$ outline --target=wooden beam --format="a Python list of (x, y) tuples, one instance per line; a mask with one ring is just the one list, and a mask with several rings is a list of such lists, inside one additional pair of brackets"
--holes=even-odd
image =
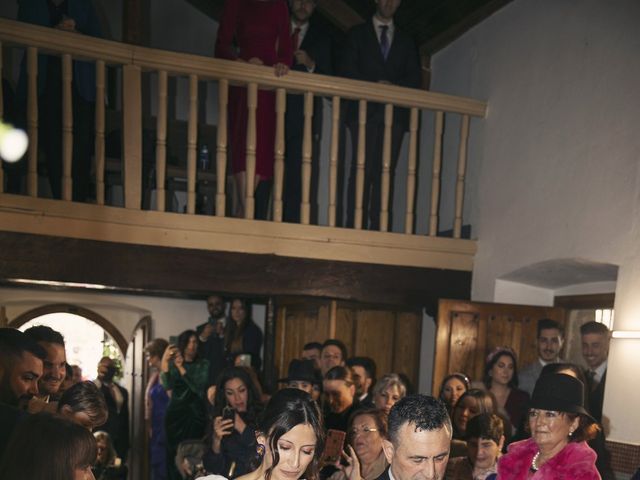
[(603, 294), (575, 295), (563, 296), (556, 296), (554, 299), (554, 306), (564, 308), (569, 310), (586, 309), (614, 309), (615, 293), (605, 293)]
[(364, 22), (364, 18), (342, 0), (317, 0), (317, 9), (328, 19), (343, 31), (347, 31), (354, 26)]
[(430, 306), (440, 298), (469, 299), (472, 272), (427, 268), (405, 267), (295, 258), (272, 255), (246, 254), (138, 245), (6, 232), (0, 232), (0, 282), (6, 285), (60, 288), (77, 288), (134, 293), (150, 295), (176, 296), (176, 292), (198, 298), (204, 298), (213, 291), (225, 294), (244, 294), (250, 296), (275, 296), (288, 295), (320, 297), (410, 308)]

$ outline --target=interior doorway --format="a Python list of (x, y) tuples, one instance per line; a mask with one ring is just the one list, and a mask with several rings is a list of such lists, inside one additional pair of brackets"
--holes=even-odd
[(22, 331), (37, 325), (46, 325), (61, 333), (64, 338), (68, 365), (77, 365), (81, 368), (83, 380), (93, 380), (97, 374), (97, 366), (100, 359), (104, 356), (108, 356), (114, 360), (118, 366), (119, 376), (115, 380), (120, 381), (124, 373), (126, 345), (124, 338), (107, 320), (92, 311), (71, 305), (47, 305), (24, 313), (12, 321), (10, 326), (15, 327)]

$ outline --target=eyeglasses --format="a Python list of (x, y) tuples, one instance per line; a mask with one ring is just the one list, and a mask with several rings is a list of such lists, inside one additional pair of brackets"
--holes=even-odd
[(354, 428), (349, 431), (349, 435), (352, 437), (358, 436), (356, 435), (360, 434), (366, 434), (379, 431), (377, 428), (362, 427), (364, 428)]

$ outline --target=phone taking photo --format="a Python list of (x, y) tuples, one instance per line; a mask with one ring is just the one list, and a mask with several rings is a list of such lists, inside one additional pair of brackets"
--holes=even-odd
[(347, 434), (344, 431), (329, 429), (327, 433), (324, 450), (321, 459), (321, 465), (332, 465), (337, 463), (341, 458), (344, 446), (344, 442)]
[(234, 422), (235, 425), (235, 411), (232, 407), (227, 406), (223, 408), (222, 413), (222, 420), (230, 420)]

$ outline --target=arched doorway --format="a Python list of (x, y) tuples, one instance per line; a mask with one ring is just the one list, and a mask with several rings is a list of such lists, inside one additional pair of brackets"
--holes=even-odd
[(110, 322), (100, 315), (86, 308), (65, 304), (53, 304), (36, 308), (23, 313), (10, 322), (9, 326), (19, 329), (23, 331), (35, 325), (46, 325), (59, 332), (64, 336), (67, 356), (67, 362), (71, 365), (79, 365), (86, 380), (95, 378), (98, 361), (104, 356), (112, 357), (120, 367), (119, 372), (124, 375), (125, 358), (127, 343), (123, 336)]

